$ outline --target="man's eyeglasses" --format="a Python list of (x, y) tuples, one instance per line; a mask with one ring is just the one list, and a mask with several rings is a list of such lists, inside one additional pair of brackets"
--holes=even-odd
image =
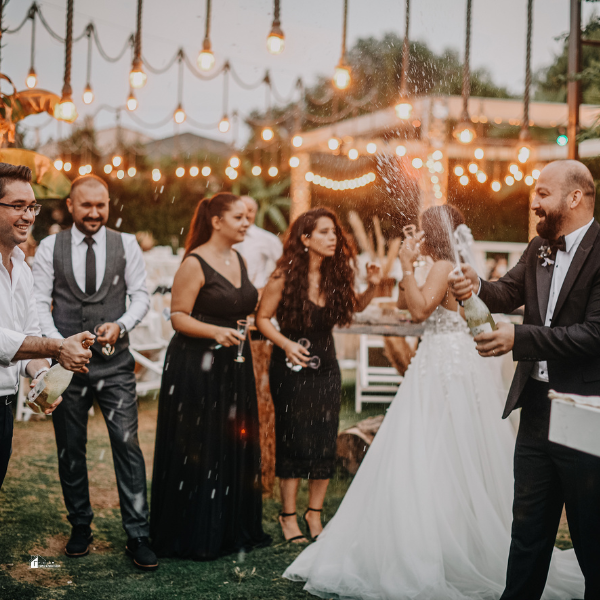
[(42, 206), (41, 204), (27, 205), (24, 206), (20, 205), (15, 205), (3, 203), (0, 203), (0, 206), (3, 206), (11, 208), (16, 211), (24, 215), (30, 210), (36, 217), (40, 213)]

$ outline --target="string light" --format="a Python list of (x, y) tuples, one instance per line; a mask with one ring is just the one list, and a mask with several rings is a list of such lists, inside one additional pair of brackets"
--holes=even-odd
[(526, 163), (530, 157), (531, 153), (531, 149), (527, 146), (523, 146), (519, 149), (517, 158), (520, 163)]
[(271, 166), (268, 170), (268, 172), (269, 176), (274, 177), (276, 177), (278, 173), (278, 168), (274, 166)]
[(412, 166), (417, 169), (419, 169), (423, 166), (423, 162), (421, 158), (420, 158), (417, 157), (412, 160)]
[(191, 168), (190, 166), (189, 172), (190, 176), (195, 177), (199, 175), (200, 171), (200, 169), (196, 166), (192, 166)]
[(233, 168), (235, 169), (239, 167), (241, 163), (240, 159), (236, 156), (232, 156), (229, 161), (229, 165)]
[(126, 103), (127, 109), (131, 112), (135, 111), (137, 109), (138, 103), (138, 102), (132, 90), (130, 93), (127, 99)]
[(484, 155), (484, 150), (480, 148), (477, 148), (474, 152), (474, 154), (475, 158), (479, 160), (483, 159)]
[(152, 171), (152, 180), (156, 182), (158, 182), (161, 178), (162, 176), (160, 171), (158, 168), (154, 168)]
[(511, 174), (515, 174), (515, 173), (520, 170), (516, 164), (513, 164), (509, 165), (509, 171)]
[(291, 156), (289, 160), (289, 164), (291, 168), (296, 168), (299, 166), (300, 162), (299, 158), (295, 156)]
[(118, 155), (114, 155), (112, 159), (112, 163), (114, 167), (118, 167), (121, 165), (122, 161), (122, 157)]
[(502, 187), (500, 182), (496, 180), (492, 182), (491, 187), (494, 192), (498, 192), (501, 188)]
[(89, 83), (88, 83), (85, 88), (82, 96), (83, 102), (87, 105), (91, 104), (93, 102), (94, 98), (94, 94)]
[(71, 170), (72, 166), (71, 162), (67, 162), (69, 161), (65, 162), (63, 168), (65, 172), (69, 172)]
[(438, 150), (437, 150), (433, 152), (432, 157), (435, 161), (439, 161), (443, 158), (443, 154), (442, 151)]
[(274, 134), (273, 129), (269, 127), (264, 127), (261, 133), (261, 136), (264, 141), (269, 141), (273, 139), (274, 138)]
[(224, 115), (220, 122), (218, 127), (220, 132), (222, 133), (226, 133), (229, 131), (230, 127), (230, 122), (227, 115)]
[(536, 169), (534, 169), (531, 174), (534, 180), (536, 180), (539, 178), (540, 174), (540, 170)]
[(469, 181), (469, 179), (467, 175), (464, 175), (460, 177), (459, 182), (464, 186), (468, 185)]
[(238, 174), (238, 173), (235, 169), (231, 167), (227, 167), (227, 168), (225, 171), (226, 175), (230, 178), (228, 179), (234, 180), (237, 178)]
[(340, 90), (344, 90), (348, 88), (350, 84), (351, 80), (350, 67), (341, 60), (338, 64), (335, 69), (333, 80), (334, 85)]
[(78, 171), (80, 176), (87, 174), (87, 170), (86, 166), (83, 166), (83, 165), (79, 167)]
[(56, 169), (60, 171), (61, 170), (63, 169), (63, 161), (60, 159), (56, 159), (53, 164)]
[(343, 180), (335, 180), (322, 176), (317, 175), (310, 171), (305, 174), (305, 180), (316, 185), (337, 191), (342, 190), (354, 189), (362, 187), (376, 180), (376, 177), (374, 173), (370, 172), (362, 176), (353, 179)]
[(477, 180), (481, 183), (484, 183), (487, 179), (487, 175), (482, 171), (478, 171), (476, 176)]
[(204, 177), (208, 177), (211, 173), (211, 167), (209, 166), (204, 166), (201, 171), (201, 172)]
[(270, 53), (274, 55), (282, 54), (285, 45), (284, 40), (284, 35), (280, 25), (280, 4), (279, 0), (274, 0), (274, 19), (272, 25), (272, 27), (267, 39), (267, 48)]
[(112, 172), (113, 168), (114, 167), (110, 164), (106, 164), (104, 167), (104, 171), (106, 174), (110, 174)]
[(292, 145), (297, 148), (302, 146), (303, 140), (303, 138), (299, 135), (295, 135), (292, 139)]
[(375, 143), (371, 142), (367, 144), (366, 149), (369, 154), (375, 154), (377, 151), (377, 146)]
[(36, 87), (37, 83), (37, 75), (33, 67), (31, 67), (26, 78), (26, 84), (27, 88), (32, 89)]
[(513, 174), (516, 181), (521, 181), (523, 178), (523, 173), (520, 171), (518, 170)]
[(508, 186), (512, 186), (515, 182), (514, 178), (511, 175), (507, 175), (505, 178), (505, 182)]
[(184, 176), (185, 174), (185, 168), (181, 166), (177, 168), (175, 172), (176, 176), (180, 178)]
[(181, 103), (174, 113), (174, 119), (175, 123), (180, 124), (182, 124), (186, 119), (186, 114), (182, 107)]
[(462, 166), (459, 165), (455, 167), (454, 170), (455, 175), (460, 177), (461, 176), (464, 174), (464, 170)]
[(127, 173), (129, 177), (133, 177), (136, 175), (137, 171), (137, 169), (136, 168), (132, 166), (133, 167), (129, 167)]
[(534, 178), (530, 175), (527, 175), (524, 180), (527, 186), (532, 186), (534, 182)]
[(468, 166), (468, 171), (473, 174), (477, 173), (478, 169), (478, 165), (475, 163), (470, 163)]
[(258, 176), (261, 174), (262, 170), (262, 168), (258, 165), (254, 165), (251, 171), (253, 176)]
[(351, 160), (355, 160), (358, 158), (359, 154), (357, 149), (353, 148), (348, 151), (348, 158)]
[(395, 105), (395, 111), (398, 118), (402, 120), (406, 120), (410, 119), (413, 107), (411, 103), (405, 100), (402, 100)]
[(328, 146), (330, 150), (334, 151), (338, 149), (340, 145), (340, 143), (339, 139), (338, 139), (334, 137), (330, 138), (328, 142)]
[(125, 175), (125, 171), (121, 169), (122, 170), (118, 170), (117, 175), (118, 179), (123, 179)]
[(468, 144), (472, 142), (475, 138), (476, 134), (475, 130), (470, 121), (463, 121), (455, 128), (454, 132), (454, 136), (460, 143), (464, 144)]
[(405, 155), (407, 150), (406, 151), (406, 147), (402, 145), (398, 145), (395, 150), (397, 155), (401, 157)]

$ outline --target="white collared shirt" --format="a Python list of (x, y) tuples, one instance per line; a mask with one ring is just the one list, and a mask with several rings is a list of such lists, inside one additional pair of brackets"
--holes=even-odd
[[(125, 254), (125, 282), (130, 303), (128, 310), (117, 320), (123, 324), (127, 331), (131, 331), (144, 317), (148, 311), (150, 300), (146, 285), (146, 274), (145, 265), (140, 247), (134, 235), (125, 233), (121, 233)], [(45, 336), (53, 338), (62, 338), (54, 323), (51, 312), (54, 271), (53, 260), (56, 235), (51, 235), (41, 241), (36, 253), (33, 266), (35, 297), (37, 304), (41, 329)], [(88, 247), (84, 240), (86, 236), (74, 226), (71, 229), (71, 248), (74, 277), (79, 288), (85, 292), (85, 273), (86, 255)], [(106, 263), (106, 228), (102, 227), (92, 237), (94, 241), (93, 247), (96, 259), (96, 290), (100, 289), (104, 278)]]
[(276, 263), (283, 253), (283, 247), (281, 242), (277, 236), (253, 224), (247, 230), (244, 241), (233, 246), (246, 260), (247, 264), (248, 276), (253, 285), (258, 289), (262, 289), (267, 283), (270, 276), (276, 267)]
[[(545, 321), (544, 325), (550, 327), (558, 298), (567, 273), (576, 252), (583, 238), (595, 219), (592, 219), (589, 223), (565, 236), (565, 251), (558, 250), (555, 259), (546, 315)], [(539, 361), (534, 364), (533, 370), (531, 376), (535, 379), (544, 382), (549, 382), (547, 361)]]
[(25, 370), (30, 360), (12, 361), (27, 336), (41, 337), (36, 306), (33, 293), (33, 277), (30, 269), (25, 260), (25, 256), (20, 248), (15, 247), (11, 255), (12, 271), (10, 276), (4, 265), (0, 263), (0, 396), (10, 395), (17, 392), (19, 380), (19, 372), (23, 375), (27, 374)]

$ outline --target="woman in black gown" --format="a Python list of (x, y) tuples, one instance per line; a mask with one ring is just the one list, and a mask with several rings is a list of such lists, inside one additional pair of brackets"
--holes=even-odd
[(186, 254), (174, 280), (172, 295), (172, 323), (176, 332), (168, 348), (160, 394), (152, 487), (151, 536), (157, 556), (210, 560), (225, 554), (267, 544), (271, 541), (262, 528), (262, 499), (257, 399), (250, 348), (247, 342), (243, 346), (244, 362), (235, 362), (239, 344), (244, 339), (236, 330), (237, 320), (246, 318), (256, 307), (258, 293), (249, 280), (243, 259), (231, 246), (243, 240), (249, 224), (244, 203), (234, 194), (221, 193), (199, 202), (186, 243)]
[[(300, 478), (309, 478), (309, 506), (304, 515), (310, 537), (315, 539), (322, 530), (320, 515), (329, 479), (333, 476), (341, 396), (341, 378), (333, 341), (332, 327), (349, 324), (353, 312), (363, 310), (373, 297), (380, 279), (379, 267), (373, 264), (368, 267), (369, 288), (359, 297), (354, 292), (353, 251), (334, 213), (326, 208), (317, 208), (302, 214), (292, 225), (276, 270), (265, 288), (257, 316), (257, 328), (274, 344), (270, 370), (270, 385), (274, 403), (276, 420), (276, 474), (280, 479), (282, 509), (279, 519), (286, 541), (307, 542), (299, 528), (296, 517), (296, 497)], [(316, 369), (307, 367), (308, 355), (320, 357), (320, 366)], [(277, 331), (270, 321), (275, 315), (282, 331)], [(311, 342), (308, 351), (299, 342), (303, 337)], [(303, 367), (298, 371), (290, 368), (285, 362)]]

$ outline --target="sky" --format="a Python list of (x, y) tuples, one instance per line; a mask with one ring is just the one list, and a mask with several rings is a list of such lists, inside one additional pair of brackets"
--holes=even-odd
[[(273, 17), (273, 0), (212, 0), (211, 39), (218, 67), (227, 58), (244, 81), (251, 83), (260, 79), (268, 68), (274, 86), (281, 96), (289, 96), (297, 77), (301, 76), (307, 85), (313, 84), (319, 75), (329, 76), (340, 58), (343, 0), (281, 0), (281, 26), (285, 35), (285, 51), (274, 57), (266, 51), (266, 40)], [(507, 87), (513, 94), (521, 94), (524, 82), (527, 0), (473, 0), (471, 63), (473, 70), (483, 66), (490, 72), (495, 83)], [(182, 45), (194, 62), (202, 44), (206, 4), (205, 0), (145, 0), (143, 14), (142, 53), (155, 68), (163, 67)], [(73, 97), (80, 115), (95, 114), (95, 124), (99, 129), (115, 125), (115, 112), (97, 109), (102, 105), (123, 106), (129, 91), (128, 84), (131, 56), (129, 50), (118, 63), (107, 63), (93, 50), (91, 84), (96, 96), (93, 104), (86, 106), (81, 99), (86, 77), (87, 43), (86, 38), (74, 45), (72, 73)], [(235, 144), (243, 144), (247, 131), (243, 126), (226, 134), (193, 126), (189, 121), (179, 126), (171, 121), (159, 127), (150, 127), (168, 119), (177, 106), (177, 65), (164, 74), (158, 76), (149, 72), (147, 85), (136, 93), (139, 105), (135, 115), (149, 126), (132, 121), (125, 110), (121, 120), (123, 126), (141, 131), (157, 139), (187, 131)], [(424, 42), (437, 53), (451, 47), (463, 56), (466, 0), (411, 0), (410, 39)], [(135, 28), (136, 0), (75, 0), (74, 35), (79, 35), (90, 20), (95, 22), (101, 42), (108, 54), (116, 55)], [(349, 0), (348, 27), (348, 49), (360, 38), (381, 38), (386, 32), (404, 35), (405, 0)], [(562, 45), (556, 38), (569, 30), (569, 0), (534, 0), (532, 63), (534, 71), (551, 63)], [(186, 69), (184, 75), (183, 106), (196, 123), (218, 123), (223, 110), (221, 76), (210, 82), (196, 80)], [(38, 87), (60, 94), (64, 69), (64, 46), (51, 37), (37, 21), (35, 67), (39, 80)], [(18, 33), (3, 36), (1, 70), (22, 90), (30, 62), (31, 26), (28, 22)], [(248, 92), (230, 81), (229, 111), (238, 110), (242, 116), (266, 107), (265, 87)], [(29, 143), (68, 135), (70, 126), (58, 123), (45, 114), (26, 118)], [(40, 0), (38, 4), (51, 27), (62, 36), (65, 31), (66, 0)], [(11, 28), (22, 22), (31, 0), (10, 0), (5, 9), (3, 26)], [(585, 22), (594, 11), (594, 4), (583, 1), (581, 21)]]

